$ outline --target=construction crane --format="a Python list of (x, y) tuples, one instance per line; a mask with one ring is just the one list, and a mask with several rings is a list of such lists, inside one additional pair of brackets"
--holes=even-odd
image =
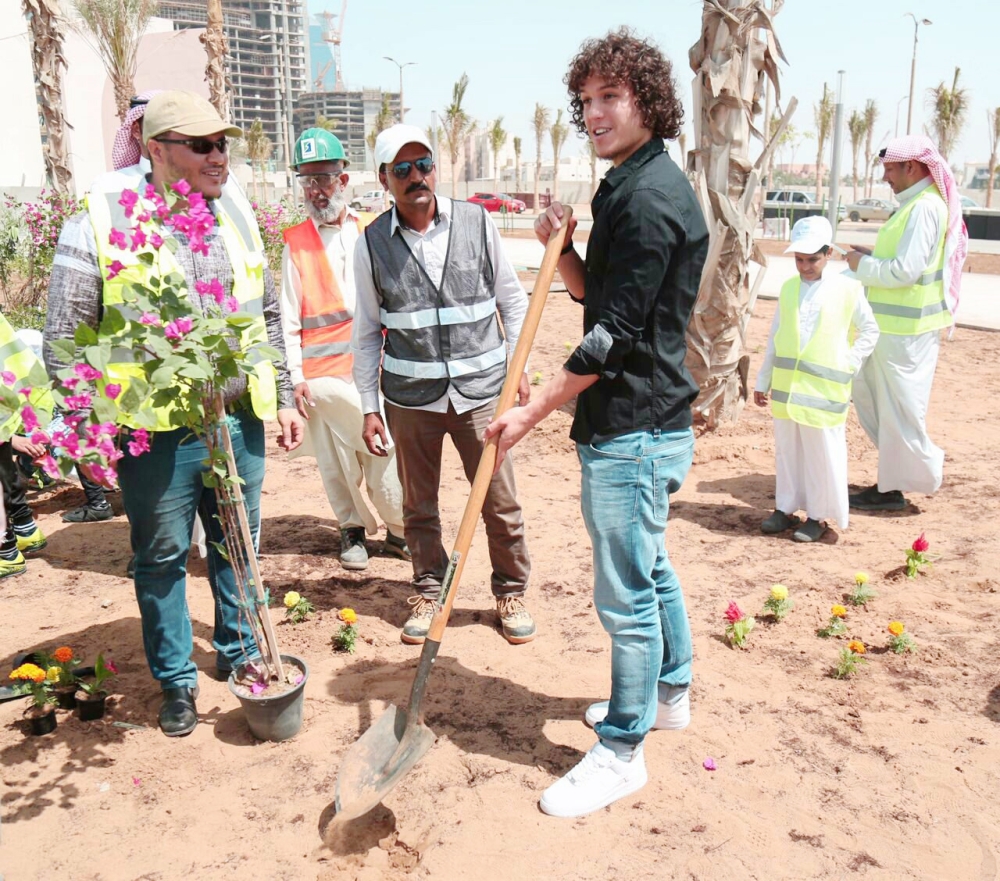
[(333, 59), (331, 59), (319, 70), (314, 82), (314, 91), (319, 92), (324, 90), (324, 83), (326, 75), (329, 70), (334, 63)]
[[(347, 6), (347, 0), (343, 0), (339, 17), (329, 12), (319, 13), (318, 17), (323, 20), (325, 26), (322, 33), (322, 40), (333, 45), (333, 49), (335, 69), (335, 78), (334, 91), (346, 91), (342, 70), (341, 45)], [(338, 18), (337, 28), (333, 27), (333, 18)]]

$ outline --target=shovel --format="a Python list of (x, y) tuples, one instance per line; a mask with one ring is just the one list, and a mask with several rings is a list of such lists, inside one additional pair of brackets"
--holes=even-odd
[[(337, 820), (350, 820), (361, 816), (375, 808), (434, 744), (437, 735), (424, 723), (421, 706), (426, 688), (450, 615), (466, 559), (496, 463), (497, 441), (496, 437), (488, 440), (483, 451), (436, 604), (436, 608), (421, 654), (407, 706), (404, 710), (392, 705), (352, 746), (342, 760), (336, 783), (335, 796)], [(507, 411), (513, 405), (564, 242), (572, 210), (566, 206), (561, 227), (550, 236), (522, 328), (495, 411), (494, 419)]]

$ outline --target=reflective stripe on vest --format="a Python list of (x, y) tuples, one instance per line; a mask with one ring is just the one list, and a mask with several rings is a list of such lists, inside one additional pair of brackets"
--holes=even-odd
[[(232, 294), (238, 302), (241, 310), (253, 316), (255, 320), (239, 333), (240, 344), (247, 353), (255, 371), (247, 375), (253, 410), (260, 419), (275, 419), (277, 408), (276, 370), (272, 362), (255, 351), (257, 345), (269, 343), (263, 315), (264, 257), (260, 235), (249, 209), (232, 200), (217, 200), (216, 211), (217, 232), (230, 260), (233, 273)], [(99, 266), (104, 280), (102, 301), (105, 311), (113, 307), (128, 321), (138, 320), (139, 314), (129, 290), (130, 284), (152, 288), (152, 278), (167, 279), (178, 288), (181, 296), (187, 296), (187, 283), (182, 269), (168, 245), (155, 249), (148, 245), (133, 252), (114, 248), (107, 240), (112, 229), (128, 230), (134, 225), (119, 204), (120, 193), (89, 193), (86, 199), (88, 212), (95, 231)], [(131, 378), (145, 375), (142, 363), (148, 356), (128, 349), (114, 348), (107, 377), (127, 387)], [(168, 404), (162, 407), (146, 406), (157, 417), (153, 431), (168, 431), (178, 427), (170, 421), (174, 405)], [(108, 279), (108, 267), (115, 259), (125, 266), (113, 279)], [(147, 266), (138, 259), (143, 252), (153, 255), (152, 265)], [(231, 206), (236, 219), (229, 216), (223, 208), (223, 201)], [(139, 424), (123, 417), (123, 424), (135, 427)]]
[(322, 240), (313, 220), (307, 219), (301, 223), (284, 230), (283, 237), (289, 248), (289, 254), (299, 274), (302, 295), (301, 302), (301, 343), (303, 376), (308, 379), (329, 376), (351, 376), (353, 363), (350, 345), (353, 314), (346, 307), (338, 281), (333, 271)]
[[(44, 366), (33, 350), (18, 338), (14, 330), (4, 316), (0, 313), (0, 372), (8, 372), (14, 375), (15, 381), (10, 387), (15, 393), (26, 387), (37, 385), (29, 377), (33, 369), (37, 367), (44, 373)], [(26, 401), (36, 410), (51, 414), (54, 404), (50, 391), (46, 388), (34, 388)], [(11, 435), (20, 432), (22, 424), (19, 406), (0, 426), (0, 440), (7, 441)], [(23, 406), (24, 398), (18, 394), (18, 404)]]
[(881, 332), (896, 335), (916, 335), (949, 326), (953, 322), (945, 299), (944, 276), (945, 253), (944, 248), (948, 217), (947, 207), (935, 185), (931, 185), (922, 191), (890, 218), (880, 229), (872, 256), (879, 259), (891, 259), (895, 257), (907, 223), (916, 205), (922, 200), (932, 205), (939, 215), (940, 227), (939, 239), (927, 267), (912, 285), (900, 288), (869, 287), (867, 293), (870, 304)]
[(790, 419), (800, 424), (818, 428), (833, 427), (844, 423), (848, 411), (853, 373), (849, 368), (850, 334), (858, 300), (863, 294), (859, 283), (839, 275), (820, 282), (822, 289), (816, 294), (823, 298), (815, 329), (808, 343), (802, 348), (799, 336), (799, 297), (801, 282), (797, 277), (784, 283), (779, 298), (779, 324), (775, 339), (775, 355), (771, 386), (771, 411), (775, 418)]
[(506, 343), (492, 350), (474, 357), (446, 362), (423, 362), (398, 359), (387, 354), (383, 358), (383, 369), (399, 375), (421, 379), (439, 379), (461, 377), (482, 371), (506, 361)]

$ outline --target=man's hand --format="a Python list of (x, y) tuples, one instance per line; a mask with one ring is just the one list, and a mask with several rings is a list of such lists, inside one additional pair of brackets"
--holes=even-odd
[(11, 437), (10, 442), (13, 450), (20, 454), (25, 453), (33, 459), (36, 459), (42, 456), (47, 452), (47, 448), (44, 444), (34, 443), (27, 438), (16, 434)]
[(282, 433), (278, 440), (278, 445), (287, 452), (291, 452), (300, 446), (304, 438), (305, 422), (296, 409), (290, 408), (278, 409), (277, 417)]
[(856, 272), (860, 263), (862, 257), (871, 255), (871, 249), (860, 246), (852, 246), (852, 250), (847, 254), (845, 258), (848, 263), (850, 270)]
[(310, 419), (308, 408), (315, 408), (315, 403), (311, 395), (307, 382), (305, 381), (294, 386), (294, 398), (297, 411), (306, 421)]
[[(536, 237), (542, 245), (547, 245), (552, 232), (562, 227), (565, 213), (562, 204), (558, 201), (552, 203), (543, 214), (536, 218), (534, 225), (534, 230)], [(572, 217), (569, 222), (566, 244), (569, 244), (577, 225), (577, 219)]]
[(508, 410), (498, 418), (487, 426), (484, 435), (486, 441), (498, 434), (497, 455), (494, 472), (498, 471), (508, 451), (520, 441), (536, 424), (536, 420), (532, 418), (531, 411), (525, 408), (517, 407)]
[(762, 407), (766, 406), (768, 402), (768, 395), (766, 392), (754, 391), (753, 395), (754, 401), (757, 406)]
[(377, 413), (369, 413), (364, 416), (363, 432), (362, 437), (369, 452), (373, 455), (381, 457), (388, 457), (388, 442), (385, 427), (381, 416)]
[(530, 382), (527, 373), (523, 373), (519, 382), (518, 391), (518, 405), (522, 407), (526, 406), (530, 400)]

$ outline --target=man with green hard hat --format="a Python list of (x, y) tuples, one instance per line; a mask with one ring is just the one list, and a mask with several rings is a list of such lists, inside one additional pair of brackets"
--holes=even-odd
[(409, 552), (403, 537), (402, 492), (392, 445), (384, 458), (370, 454), (362, 439), (363, 412), (352, 374), (353, 359), (350, 347), (355, 301), (354, 248), (365, 222), (346, 205), (347, 161), (341, 140), (322, 128), (309, 128), (296, 141), (293, 166), (303, 190), (308, 219), (284, 231), (285, 245), (282, 256), (281, 314), (288, 366), (294, 387), (296, 408), (307, 421), (307, 443), (293, 455), (314, 455), (341, 534), (340, 563), (347, 570), (363, 570), (369, 565), (365, 536), (377, 532), (377, 525), (361, 490), (362, 478), (370, 499), (387, 529), (383, 552), (408, 561)]

